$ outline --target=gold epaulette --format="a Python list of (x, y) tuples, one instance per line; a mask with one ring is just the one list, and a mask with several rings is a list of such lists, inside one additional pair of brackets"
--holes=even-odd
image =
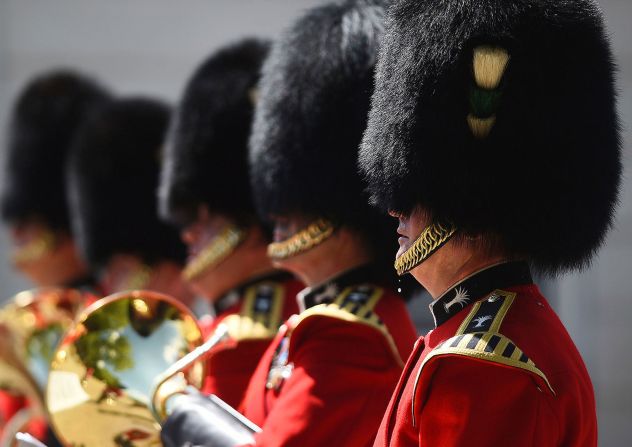
[(403, 366), (404, 362), (400, 355), (393, 338), (385, 324), (373, 310), (383, 295), (384, 290), (379, 287), (371, 285), (361, 285), (346, 288), (330, 303), (316, 305), (306, 310), (299, 315), (296, 323), (294, 329), (299, 326), (302, 322), (317, 316), (323, 316), (342, 320), (371, 327), (383, 334), (398, 363)]
[(443, 355), (460, 355), (488, 361), (500, 364), (514, 367), (526, 370), (542, 378), (554, 395), (555, 393), (546, 376), (524, 352), (515, 345), (510, 339), (499, 333), (487, 332), (473, 333), (456, 335), (440, 344), (428, 354), (422, 363), (422, 367), (426, 363), (432, 358)]
[[(485, 299), (476, 303), (468, 315), (463, 321), (455, 335), (437, 345), (423, 360), (415, 379), (412, 396), (416, 396), (422, 372), (429, 361), (441, 356), (464, 356), (525, 370), (541, 378), (554, 396), (555, 392), (545, 375), (525, 353), (510, 339), (499, 332), (501, 324), (517, 294), (500, 290), (496, 290)], [(415, 411), (413, 398), (412, 416), (415, 425)]]
[(284, 287), (276, 282), (261, 282), (247, 288), (244, 294), (243, 302), (239, 314), (233, 314), (224, 319), (223, 323), (227, 325), (230, 338), (236, 341), (248, 340), (269, 339), (274, 337), (282, 323), (281, 319), (285, 297)]

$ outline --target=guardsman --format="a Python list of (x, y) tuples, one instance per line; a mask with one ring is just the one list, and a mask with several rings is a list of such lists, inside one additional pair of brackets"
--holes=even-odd
[(588, 266), (612, 222), (621, 175), (619, 130), (615, 102), (612, 54), (599, 8), (594, 1), (470, 0), (425, 2), (400, 0), (389, 11), (384, 41), (381, 48), (370, 117), (360, 154), (361, 169), (367, 177), (373, 202), (399, 218), (400, 247), (395, 265), (399, 274), (411, 273), (435, 298), (429, 306), (437, 326), (417, 342), (383, 420), (374, 446), (597, 446), (597, 427), (593, 389), (585, 365), (566, 330), (531, 278), (530, 269), (553, 274)]
[(30, 81), (18, 97), (11, 117), (5, 169), (6, 183), (2, 198), (2, 220), (9, 224), (14, 248), (11, 257), (14, 264), (20, 271), (38, 286), (80, 286), (91, 283), (89, 270), (77, 252), (70, 227), (67, 201), (65, 193), (65, 163), (71, 140), (79, 125), (101, 104), (108, 98), (108, 93), (99, 85), (92, 80), (70, 71), (55, 71), (42, 74)]
[(104, 295), (131, 289), (150, 289), (171, 295), (189, 304), (191, 295), (181, 277), (181, 269), (186, 251), (176, 231), (158, 219), (156, 198), (162, 154), (161, 149), (169, 118), (169, 108), (161, 102), (144, 98), (115, 99), (99, 109), (77, 132), (69, 155), (68, 190), (73, 228), (81, 253), (96, 273)]
[(239, 404), (258, 362), (282, 323), (297, 310), (295, 295), (303, 286), (285, 272), (275, 269), (266, 254), (271, 232), (258, 218), (253, 203), (248, 174), (248, 141), (257, 93), (260, 68), (268, 52), (269, 42), (250, 38), (222, 47), (203, 62), (189, 81), (172, 122), (172, 126), (166, 145), (167, 156), (162, 172), (160, 192), (160, 206), (163, 217), (181, 228), (181, 235), (189, 250), (189, 258), (183, 276), (198, 293), (208, 299), (215, 307), (216, 317), (213, 321), (203, 320), (203, 328), (210, 337), (220, 322), (229, 325), (229, 342), (216, 346), (207, 361), (207, 379), (203, 391), (209, 394), (215, 394), (234, 407)]
[[(26, 85), (17, 98), (10, 120), (5, 171), (6, 180), (1, 203), (2, 220), (9, 225), (13, 246), (11, 259), (16, 268), (39, 287), (51, 286), (95, 288), (94, 280), (88, 268), (78, 253), (72, 234), (65, 191), (66, 157), (74, 134), (83, 121), (108, 99), (109, 94), (104, 88), (93, 80), (71, 71), (64, 70), (44, 73), (37, 76)], [(24, 397), (15, 395), (5, 390), (0, 390), (0, 434), (4, 426), (15, 423), (14, 415), (27, 404)], [(39, 419), (29, 424), (28, 431), (43, 439), (47, 436), (45, 422)], [(49, 435), (48, 444), (53, 445), (54, 441)]]
[[(373, 70), (382, 27), (383, 7), (378, 1), (344, 1), (313, 8), (294, 23), (274, 45), (264, 66), (252, 135), (250, 161), (254, 196), (260, 215), (274, 222), (274, 241), (267, 249), (275, 264), (296, 274), (308, 287), (297, 295), (302, 312), (286, 321), (257, 367), (241, 407), (244, 416), (263, 430), (254, 436), (253, 446), (368, 446), (373, 441), (389, 399), (416, 336), (403, 300), (395, 291), (393, 277), (382, 262), (390, 262), (394, 241), (388, 242), (388, 220), (369, 207), (356, 166), (358, 148), (366, 122), (373, 79)], [(189, 407), (179, 406), (163, 428), (163, 441), (169, 446), (185, 444), (215, 445), (218, 427), (190, 421), (203, 414), (195, 402)]]

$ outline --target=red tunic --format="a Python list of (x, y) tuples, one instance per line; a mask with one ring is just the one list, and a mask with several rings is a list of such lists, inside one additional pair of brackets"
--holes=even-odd
[(0, 390), (0, 428), (4, 426), (18, 410), (22, 408), (26, 405), (26, 399), (22, 396), (17, 396), (12, 394), (6, 390)]
[[(337, 284), (329, 284), (303, 297), (308, 309), (288, 321), (282, 328), (260, 363), (250, 384), (241, 409), (246, 417), (262, 428), (262, 433), (256, 435), (256, 446), (345, 446), (350, 447), (371, 445), (390, 396), (402, 369), (403, 361), (411, 351), (416, 335), (404, 303), (395, 293), (378, 286), (369, 284), (338, 287), (344, 280)], [(310, 298), (319, 298), (318, 290), (322, 304), (308, 303)], [(333, 292), (333, 301), (322, 296), (327, 294), (327, 289)]]
[(594, 395), (590, 379), (581, 357), (561, 322), (539, 291), (531, 282), (527, 267), (519, 262), (490, 268), (468, 279), (451, 289), (431, 306), (438, 326), (418, 341), (395, 391), (383, 420), (374, 447), (440, 446), (444, 447), (463, 446), (597, 446), (597, 428)]
[[(4, 434), (3, 431), (8, 424), (15, 424), (18, 414), (21, 410), (28, 411), (29, 402), (23, 397), (14, 395), (7, 391), (3, 390), (0, 393), (0, 436)], [(19, 430), (30, 434), (41, 440), (46, 440), (47, 432), (47, 424), (45, 418), (31, 418), (25, 426), (20, 427)]]
[(259, 361), (271, 342), (283, 321), (298, 311), (296, 295), (303, 287), (301, 283), (285, 275), (259, 280), (235, 291), (236, 302), (220, 312), (216, 318), (210, 322), (202, 325), (206, 338), (210, 337), (221, 322), (229, 327), (229, 341), (221, 344), (211, 351), (207, 364), (207, 374), (202, 392), (206, 394), (215, 394), (233, 407), (237, 407), (241, 401), (251, 377)]

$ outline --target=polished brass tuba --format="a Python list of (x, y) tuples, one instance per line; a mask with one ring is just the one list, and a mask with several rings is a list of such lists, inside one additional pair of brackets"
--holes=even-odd
[(220, 332), (203, 344), (203, 335), (193, 315), (183, 304), (168, 296), (148, 291), (133, 291), (120, 293), (104, 298), (86, 310), (61, 343), (52, 362), (46, 397), (47, 406), (55, 432), (66, 445), (79, 446), (160, 446), (160, 424), (168, 411), (167, 406), (171, 397), (185, 392), (192, 387), (201, 388), (204, 377), (204, 364), (200, 361), (211, 348), (224, 339), (227, 331)]
[(11, 419), (3, 429), (0, 445), (11, 445), (14, 433), (22, 429), (33, 419), (45, 416), (43, 396), (49, 373), (49, 366), (58, 343), (64, 334), (70, 327), (75, 317), (86, 301), (95, 298), (88, 294), (74, 289), (54, 288), (43, 288), (22, 292), (16, 295), (0, 310), (0, 389), (13, 395), (26, 398), (29, 403), (28, 407), (24, 408)]

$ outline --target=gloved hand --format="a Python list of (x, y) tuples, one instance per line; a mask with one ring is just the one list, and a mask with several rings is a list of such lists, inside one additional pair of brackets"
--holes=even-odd
[(193, 446), (216, 447), (232, 447), (254, 443), (253, 433), (259, 429), (215, 396), (206, 396), (198, 394), (179, 396), (171, 413), (163, 425), (161, 433), (161, 437), (164, 447), (189, 447)]

